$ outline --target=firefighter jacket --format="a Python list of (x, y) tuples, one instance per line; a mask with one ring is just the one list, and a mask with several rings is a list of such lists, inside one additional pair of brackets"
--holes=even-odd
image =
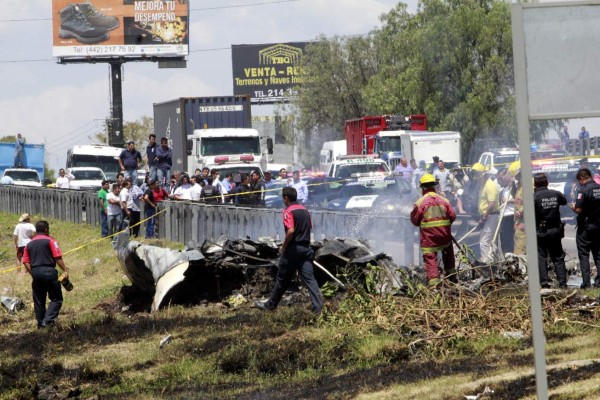
[(423, 196), (416, 202), (410, 215), (412, 224), (420, 227), (421, 235), (421, 249), (424, 254), (427, 253), (437, 252), (451, 244), (452, 240), (451, 231), (451, 225), (457, 217), (454, 210), (446, 198), (436, 193), (434, 187), (426, 190)]
[(524, 212), (523, 189), (522, 184), (523, 183), (519, 182), (516, 188), (516, 192), (514, 196), (514, 230), (520, 230), (524, 231), (525, 227), (524, 220)]

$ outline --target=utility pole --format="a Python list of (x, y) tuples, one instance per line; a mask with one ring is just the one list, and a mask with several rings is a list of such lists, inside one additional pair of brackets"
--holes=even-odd
[(122, 87), (122, 61), (110, 62), (111, 82), (111, 123), (108, 130), (108, 145), (116, 147), (124, 147), (123, 126), (123, 110)]

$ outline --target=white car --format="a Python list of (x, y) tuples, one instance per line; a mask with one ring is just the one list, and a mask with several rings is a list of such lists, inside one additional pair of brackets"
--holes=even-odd
[(35, 187), (42, 187), (42, 182), (39, 175), (37, 171), (33, 169), (21, 168), (9, 168), (4, 171), (3, 176), (8, 176), (13, 180), (13, 184), (16, 185)]
[(70, 182), (70, 189), (81, 190), (91, 190), (96, 191), (100, 189), (102, 185), (102, 180), (106, 180), (106, 177), (104, 173), (100, 168), (94, 167), (74, 167), (66, 170), (75, 177)]

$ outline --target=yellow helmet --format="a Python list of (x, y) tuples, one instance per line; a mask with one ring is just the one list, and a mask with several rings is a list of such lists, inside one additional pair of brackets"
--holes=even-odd
[(433, 184), (434, 185), (438, 184), (435, 178), (432, 174), (425, 174), (419, 179), (420, 186)]
[(482, 164), (478, 162), (472, 166), (471, 170), (477, 172), (486, 172), (487, 168)]
[(517, 160), (510, 164), (508, 171), (509, 174), (514, 177), (520, 173), (521, 165), (520, 160)]

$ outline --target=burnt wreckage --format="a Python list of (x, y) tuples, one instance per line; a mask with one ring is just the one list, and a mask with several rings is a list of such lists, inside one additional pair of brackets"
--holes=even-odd
[[(199, 247), (190, 246), (185, 252), (129, 241), (129, 234), (125, 232), (117, 236), (113, 244), (122, 268), (132, 284), (128, 295), (123, 299), (125, 303), (135, 297), (138, 311), (150, 310), (155, 311), (170, 304), (194, 305), (205, 301), (226, 303), (234, 296), (242, 296), (246, 299), (266, 297), (271, 291), (275, 281), (280, 243), (269, 237), (261, 238), (255, 241), (249, 239), (233, 240), (221, 236), (216, 242), (206, 241)], [(335, 238), (331, 240), (316, 241), (311, 243), (315, 253), (315, 275), (320, 287), (329, 282), (343, 289), (348, 285), (373, 285), (368, 289), (381, 293), (403, 294), (420, 282), (424, 282), (424, 270), (418, 266), (405, 267), (396, 265), (386, 253), (375, 253), (363, 241), (344, 238)], [(525, 263), (522, 257), (507, 255), (506, 259), (491, 265), (482, 266), (464, 265), (460, 274), (460, 286), (470, 290), (477, 290), (490, 281), (500, 284), (512, 282), (521, 284), (526, 281)], [(282, 304), (304, 299), (308, 295), (302, 285), (297, 292), (284, 298)]]

